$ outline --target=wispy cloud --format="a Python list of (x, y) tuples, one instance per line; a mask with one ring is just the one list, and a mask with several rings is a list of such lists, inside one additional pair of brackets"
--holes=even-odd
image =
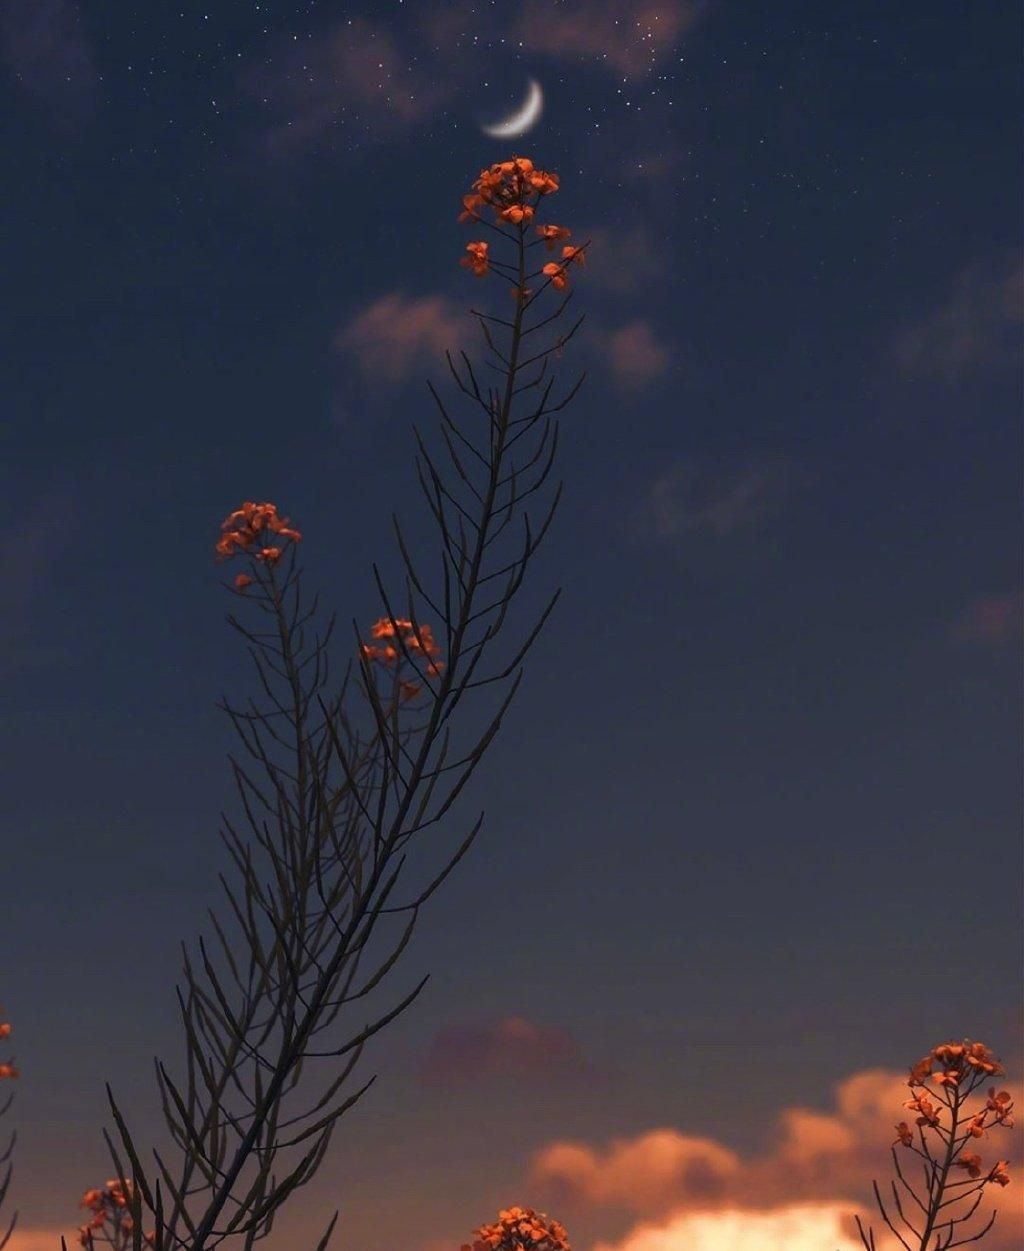
[(893, 345), (896, 361), (903, 372), (910, 376), (936, 377), (953, 383), (981, 366), (1012, 358), (1020, 352), (1022, 324), (1024, 320), (1024, 262), (1015, 248), (991, 260), (975, 262), (961, 270), (954, 278), (951, 290), (937, 308), (898, 332)]
[(635, 517), (635, 527), (640, 534), (666, 539), (689, 536), (720, 538), (759, 527), (779, 511), (794, 488), (804, 475), (790, 459), (780, 457), (761, 459), (736, 468), (722, 466), (689, 458), (681, 459), (657, 476), (648, 489)]
[(586, 269), (579, 277), (577, 284), (619, 295), (646, 295), (652, 286), (664, 281), (673, 269), (674, 255), (668, 241), (655, 238), (649, 228), (639, 224), (612, 232), (609, 228), (597, 226), (574, 229), (570, 242), (578, 246), (590, 239), (586, 252)]
[(242, 73), (242, 94), (265, 111), (263, 141), (271, 155), (287, 156), (308, 150), (341, 123), (359, 123), (361, 136), (384, 140), (405, 132), (432, 116), (457, 87), (433, 74), (415, 71), (388, 27), (359, 17), (337, 23), (325, 34), (296, 43), (284, 43), (268, 63)]
[(450, 348), (458, 365), (457, 349), (466, 345), (477, 322), (456, 302), (441, 296), (409, 296), (399, 292), (392, 292), (380, 297), (335, 333), (333, 341), (334, 350), (353, 360), (366, 378), (385, 386), (404, 381), (416, 366), (423, 365), (436, 368), (439, 362), (447, 370), (443, 353)]
[(1000, 647), (1015, 641), (1020, 641), (1024, 627), (1024, 594), (1020, 593), (983, 596), (969, 605), (951, 626), (951, 637), (958, 642), (978, 644), (989, 647)]
[(443, 1029), (434, 1036), (420, 1066), (420, 1082), (430, 1086), (451, 1086), (489, 1078), (539, 1080), (600, 1076), (584, 1057), (578, 1044), (567, 1031), (539, 1026), (521, 1017), (513, 1016), (481, 1025), (458, 1024)]
[(516, 6), (517, 19), (513, 27), (513, 35), (528, 52), (575, 60), (588, 56), (618, 74), (639, 75), (656, 67), (674, 54), (681, 40), (695, 25), (708, 6), (696, 0), (566, 0), (555, 6), (548, 0), (524, 0)]
[(613, 382), (623, 391), (634, 392), (641, 390), (667, 371), (672, 363), (672, 354), (668, 346), (659, 340), (651, 324), (644, 319), (635, 318), (616, 328), (608, 329), (596, 325), (589, 328), (587, 347), (588, 354), (598, 360), (602, 368), (608, 372)]
[(33, 641), (32, 616), (35, 602), (45, 587), (55, 564), (69, 545), (73, 518), (73, 501), (70, 492), (62, 488), (53, 488), (42, 495), (15, 525), (0, 553), (0, 674), (7, 674), (63, 660), (67, 654), (64, 648), (47, 646)]
[[(868, 1217), (878, 1230), (882, 1222), (868, 1207), (873, 1177), (884, 1183), (892, 1167), (888, 1149), (907, 1094), (906, 1073), (871, 1068), (854, 1074), (837, 1083), (832, 1111), (790, 1106), (781, 1113), (767, 1149), (745, 1157), (714, 1140), (663, 1127), (631, 1138), (613, 1140), (604, 1150), (579, 1141), (557, 1141), (537, 1151), (530, 1165), (528, 1182), (576, 1211), (617, 1208), (631, 1214), (637, 1224), (617, 1244), (603, 1243), (594, 1251), (733, 1251), (805, 1251), (825, 1245), (855, 1251), (855, 1212)], [(993, 1185), (985, 1190), (986, 1214), (994, 1207), (1000, 1215), (988, 1241), (994, 1251), (1007, 1251), (1016, 1244), (1013, 1227), (1020, 1200)], [(984, 1160), (1019, 1159), (1024, 1136), (1019, 1121), (1012, 1130), (993, 1130), (978, 1146)], [(1009, 1091), (1018, 1106), (1024, 1090), (1021, 1083), (998, 1078), (998, 1087)]]
[(0, 0), (0, 53), (13, 81), (48, 112), (52, 122), (62, 129), (73, 130), (92, 114), (96, 106), (100, 79), (94, 56), (74, 0)]

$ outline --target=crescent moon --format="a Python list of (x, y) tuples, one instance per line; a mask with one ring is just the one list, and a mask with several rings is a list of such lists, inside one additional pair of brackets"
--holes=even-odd
[(543, 95), (540, 85), (535, 79), (530, 79), (527, 99), (519, 110), (503, 121), (482, 128), (483, 132), (491, 137), (504, 139), (522, 136), (536, 123), (541, 114), (543, 106)]

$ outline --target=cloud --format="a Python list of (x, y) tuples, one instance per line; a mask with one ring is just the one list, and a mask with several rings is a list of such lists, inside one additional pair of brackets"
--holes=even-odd
[(589, 1204), (613, 1204), (638, 1214), (658, 1215), (689, 1199), (703, 1202), (725, 1193), (733, 1184), (740, 1169), (739, 1155), (709, 1140), (683, 1135), (672, 1129), (656, 1129), (632, 1140), (615, 1140), (604, 1156), (578, 1143), (557, 1143), (541, 1152), (534, 1163), (533, 1180), (554, 1185), (556, 1189), (576, 1194)]
[(983, 596), (968, 606), (951, 628), (951, 636), (958, 642), (973, 643), (993, 647), (999, 647), (1013, 641), (1019, 641), (1024, 623), (1024, 593)]
[(458, 1025), (445, 1028), (435, 1035), (420, 1066), (420, 1082), (425, 1085), (446, 1087), (487, 1078), (543, 1079), (595, 1074), (585, 1060), (577, 1043), (567, 1031), (540, 1027), (520, 1017), (509, 1017), (484, 1026)]
[(94, 110), (98, 98), (99, 76), (91, 47), (84, 31), (77, 7), (71, 0), (0, 0), (0, 54), (14, 81), (48, 112), (53, 123), (64, 130), (75, 130)]
[(269, 117), (262, 136), (267, 150), (273, 155), (288, 156), (311, 148), (340, 121), (359, 122), (361, 137), (386, 139), (405, 132), (433, 114), (457, 89), (447, 76), (423, 75), (410, 67), (408, 56), (398, 47), (388, 27), (358, 17), (336, 24), (325, 37), (285, 44), (275, 60), (241, 75), (242, 94), (264, 106)]
[[(892, 1167), (888, 1149), (896, 1122), (909, 1116), (903, 1105), (909, 1096), (905, 1072), (875, 1069), (855, 1073), (836, 1084), (832, 1111), (793, 1106), (782, 1111), (763, 1151), (744, 1157), (711, 1138), (688, 1135), (671, 1128), (659, 1128), (630, 1139), (615, 1139), (603, 1151), (580, 1141), (557, 1141), (540, 1149), (531, 1161), (527, 1183), (576, 1210), (614, 1207), (629, 1213), (637, 1223), (615, 1245), (603, 1243), (593, 1251), (766, 1251), (776, 1246), (791, 1251), (824, 1247), (855, 1251), (855, 1213), (885, 1232), (880, 1215), (869, 1208), (874, 1178), (884, 1187)], [(1020, 1207), (1011, 1164), (1011, 1187), (986, 1187), (982, 1223), (994, 1207), (999, 1215), (987, 1243), (993, 1251), (1011, 1251)], [(1012, 1130), (995, 1127), (975, 1145), (983, 1161), (1020, 1160), (1024, 1134), (1019, 1119)], [(1019, 1109), (1024, 1093), (1024, 1084), (996, 1076), (992, 1084), (1009, 1091)], [(984, 1093), (972, 1096), (969, 1108), (983, 1104)]]
[(990, 261), (977, 262), (962, 269), (954, 278), (952, 290), (940, 306), (917, 322), (898, 331), (894, 345), (896, 361), (905, 375), (937, 377), (948, 383), (955, 382), (982, 366), (1013, 358), (1019, 354), (1021, 325), (1024, 320), (1024, 262), (1014, 249)]
[(592, 329), (590, 347), (610, 372), (614, 381), (625, 390), (638, 390), (667, 370), (672, 359), (669, 349), (657, 339), (649, 323), (641, 319), (635, 319), (614, 330)]
[(14, 523), (13, 532), (0, 550), (0, 669), (0, 676), (66, 659), (67, 649), (50, 647), (26, 641), (32, 634), (32, 611), (39, 596), (45, 588), (52, 567), (69, 544), (74, 512), (72, 496), (65, 488), (53, 488), (42, 495), (21, 519)]
[(673, 267), (673, 258), (668, 241), (656, 241), (648, 228), (638, 225), (630, 228), (614, 230), (599, 226), (579, 229), (574, 228), (570, 242), (578, 246), (590, 239), (586, 252), (586, 270), (579, 275), (578, 285), (585, 282), (587, 289), (596, 288), (617, 295), (646, 295), (652, 285), (664, 280)]
[(400, 382), (409, 375), (414, 366), (426, 363), (436, 367), (439, 358), (446, 371), (445, 350), (451, 348), (455, 364), (459, 364), (457, 348), (465, 345), (475, 321), (455, 301), (439, 296), (411, 297), (397, 291), (380, 297), (334, 335), (333, 348), (352, 357), (368, 380), (386, 383)]
[(531, 53), (576, 60), (589, 56), (619, 75), (633, 76), (651, 70), (676, 53), (680, 40), (694, 27), (707, 5), (694, 0), (567, 0), (556, 6), (545, 0), (524, 0), (516, 7), (518, 18), (512, 29), (513, 38)]
[(649, 488), (636, 516), (636, 529), (665, 539), (694, 535), (721, 538), (759, 526), (779, 511), (801, 474), (790, 460), (781, 457), (756, 461), (736, 469), (718, 467), (692, 459), (681, 459), (657, 477)]
[[(642, 1225), (617, 1244), (598, 1242), (592, 1251), (824, 1251), (863, 1251), (863, 1244), (855, 1232), (851, 1206), (847, 1204), (808, 1204), (760, 1212), (735, 1210), (684, 1214), (659, 1225)], [(877, 1251), (888, 1251), (899, 1246), (895, 1239), (876, 1239)]]

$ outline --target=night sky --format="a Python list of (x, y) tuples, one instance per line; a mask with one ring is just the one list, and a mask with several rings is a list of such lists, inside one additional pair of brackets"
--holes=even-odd
[[(369, 1045), (357, 1076), (378, 1081), (340, 1123), (321, 1173), (285, 1207), (267, 1251), (309, 1250), (337, 1206), (339, 1251), (454, 1251), (503, 1207), (528, 1204), (563, 1222), (577, 1251), (854, 1251), (852, 1213), (871, 1214), (871, 1177), (886, 1183), (908, 1066), (941, 1041), (968, 1036), (994, 1048), (1024, 1112), (1021, 935), (1021, 10), (1014, 3), (623, 0), (124, 3), (0, 0), (3, 177), (2, 602), (1, 1015), (20, 1074), (0, 1135), (19, 1133), (6, 1216), (21, 1211), (11, 1251), (50, 1251), (82, 1221), (81, 1192), (109, 1178), (107, 1080), (145, 1148), (164, 1140), (152, 1058), (180, 1068), (183, 1041), (173, 989), (230, 869), (218, 814), (240, 809), (227, 758), (237, 739), (215, 701), (257, 696), (257, 678), (225, 612), (243, 613), (213, 552), (222, 519), (244, 500), (271, 500), (300, 528), (304, 586), (340, 617), (332, 654), (340, 670), (357, 623), (381, 615), (371, 565), (398, 572), (390, 515), (429, 535), (415, 476), (413, 422), (438, 439), (427, 378), (457, 407), (445, 347), (485, 359), (474, 309), (508, 315), (504, 282), (458, 264), (479, 229), (456, 218), (481, 168), (521, 153), (561, 180), (542, 217), (592, 241), (564, 319), (587, 318), (554, 366), (559, 396), (587, 373), (563, 420), (556, 472), (566, 494), (515, 608), (525, 624), (562, 588), (499, 738), (422, 864), (439, 869), (482, 807), (483, 834), (431, 902), (380, 1003), (388, 1007), (430, 972), (422, 997)], [(1019, 1127), (982, 1142), (984, 1157), (1011, 1159), (990, 1251), (1018, 1246), (1024, 1144)], [(521, 138), (493, 139), (483, 129), (518, 112), (532, 79), (543, 88), (543, 114)]]

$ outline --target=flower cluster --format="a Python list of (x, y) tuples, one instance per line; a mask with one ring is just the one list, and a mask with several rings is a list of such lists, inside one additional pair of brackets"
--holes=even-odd
[[(537, 169), (528, 157), (515, 157), (510, 160), (493, 164), (481, 172), (473, 186), (473, 192), (463, 196), (464, 209), (458, 221), (481, 220), (480, 210), (487, 205), (491, 207), (498, 222), (516, 225), (521, 229), (533, 222), (537, 205), (526, 202), (535, 192), (538, 199), (559, 190), (558, 175)], [(583, 249), (565, 245), (562, 249), (562, 261), (545, 263), (541, 271), (557, 290), (563, 290), (568, 284), (568, 265), (574, 262), (581, 264), (586, 260)], [(486, 275), (492, 263), (487, 241), (474, 241), (466, 245), (467, 255), (459, 262), (480, 278)], [(571, 231), (566, 227), (554, 225), (538, 225), (537, 230), (550, 252), (559, 240), (570, 237)], [(517, 299), (527, 300), (532, 292), (516, 283), (512, 292)]]
[(474, 1244), (463, 1244), (460, 1251), (570, 1251), (567, 1230), (557, 1221), (548, 1219), (544, 1213), (539, 1214), (532, 1208), (514, 1207), (499, 1211), (497, 1224), (482, 1226), (474, 1231), (475, 1239)]
[[(127, 1181), (127, 1191), (118, 1179), (109, 1179), (103, 1189), (95, 1188), (85, 1191), (79, 1206), (88, 1208), (92, 1213), (90, 1220), (79, 1228), (80, 1245), (88, 1251), (93, 1251), (97, 1244), (97, 1235), (116, 1251), (128, 1251), (132, 1243), (134, 1220), (127, 1210), (131, 1196), (131, 1182)], [(144, 1235), (145, 1243), (152, 1248), (156, 1244), (155, 1231)]]
[[(282, 556), (282, 548), (269, 542), (271, 534), (278, 540), (301, 540), (302, 534), (289, 526), (289, 519), (279, 517), (275, 504), (245, 501), (239, 509), (229, 515), (221, 525), (222, 536), (216, 545), (218, 559), (227, 559), (240, 552), (249, 552), (254, 546), (258, 549), (251, 553), (257, 560), (273, 566)], [(238, 574), (233, 582), (237, 590), (243, 590), (254, 580), (246, 574)]]
[[(900, 1183), (914, 1201), (924, 1226), (919, 1230), (908, 1216), (895, 1182), (892, 1187), (896, 1210), (920, 1251), (925, 1251), (941, 1242), (937, 1229), (943, 1227), (943, 1248), (979, 1240), (992, 1226), (997, 1215), (994, 1210), (986, 1226), (974, 1235), (953, 1242), (953, 1227), (967, 1223), (974, 1216), (986, 1184), (1008, 1185), (1007, 1160), (1000, 1160), (986, 1170), (978, 1153), (964, 1150), (994, 1125), (1012, 1126), (1010, 1093), (989, 1086), (985, 1108), (972, 1114), (966, 1110), (967, 1099), (990, 1076), (1004, 1073), (988, 1046), (968, 1039), (940, 1044), (910, 1068), (907, 1083), (913, 1095), (903, 1105), (916, 1115), (917, 1136), (905, 1119), (895, 1125), (897, 1136), (890, 1149)], [(927, 1194), (919, 1195), (903, 1173), (897, 1144), (921, 1158)], [(911, 1245), (895, 1225), (876, 1182), (874, 1194), (884, 1222), (908, 1251)], [(874, 1233), (865, 1229), (859, 1215), (855, 1217), (864, 1251), (875, 1251)], [(974, 1197), (967, 1210), (956, 1217), (945, 1211), (953, 1206)], [(928, 1134), (940, 1139), (938, 1152), (934, 1155)], [(968, 1176), (960, 1178), (954, 1170), (963, 1170)]]
[[(371, 628), (371, 637), (378, 640), (399, 639), (409, 653), (424, 652), (426, 671), (433, 676), (439, 675), (444, 667), (444, 662), (440, 660), (441, 650), (434, 638), (431, 627), (405, 619), (379, 618)], [(360, 650), (363, 657), (389, 667), (398, 664), (403, 654), (400, 647), (394, 643), (362, 644)], [(401, 699), (405, 701), (414, 697), (421, 689), (421, 684), (408, 680), (401, 680), (399, 684)]]
[[(907, 1083), (915, 1095), (903, 1105), (918, 1114), (915, 1121), (923, 1136), (923, 1126), (937, 1129), (941, 1126), (940, 1113), (923, 1087), (929, 1080), (938, 1088), (937, 1093), (943, 1103), (953, 1114), (953, 1133), (957, 1128), (957, 1114), (961, 1102), (986, 1076), (1003, 1074), (1003, 1068), (984, 1044), (967, 1039), (960, 1043), (950, 1042), (939, 1045), (911, 1067)], [(972, 1179), (981, 1176), (981, 1160), (977, 1154), (961, 1153), (968, 1140), (984, 1136), (986, 1129), (998, 1124), (1012, 1128), (1013, 1122), (1009, 1115), (1013, 1105), (1010, 1095), (991, 1086), (984, 1109), (967, 1120), (958, 1158), (953, 1159), (952, 1166), (965, 1169)], [(1005, 1186), (1010, 1182), (1005, 1168), (1009, 1161), (998, 1161), (983, 1180)], [(898, 1136), (895, 1141), (906, 1147), (913, 1147), (914, 1135), (905, 1120), (895, 1126)], [(947, 1089), (954, 1092), (952, 1104), (945, 1096)]]
[[(19, 1071), (15, 1065), (11, 1062), (0, 1062), (0, 1080), (17, 1078), (19, 1075)], [(6, 1022), (0, 1022), (0, 1040), (4, 1040), (8, 1038), (12, 1032), (12, 1026)]]

